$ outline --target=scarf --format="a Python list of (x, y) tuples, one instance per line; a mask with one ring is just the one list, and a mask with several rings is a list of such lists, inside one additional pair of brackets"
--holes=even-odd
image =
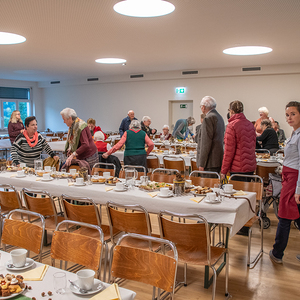
[(29, 145), (29, 146), (33, 148), (38, 142), (38, 134), (36, 131), (32, 139), (29, 138), (27, 130), (24, 130), (23, 133), (24, 137), (25, 135), (26, 140)]
[(82, 120), (78, 118), (74, 121), (69, 129), (68, 134), (67, 140), (65, 148), (66, 153), (69, 149), (71, 152), (75, 152), (77, 150), (80, 138), (81, 133), (83, 129), (87, 127), (87, 123)]

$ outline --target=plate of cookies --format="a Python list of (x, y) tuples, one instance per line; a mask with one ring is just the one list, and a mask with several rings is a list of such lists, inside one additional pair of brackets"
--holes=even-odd
[(193, 194), (193, 195), (197, 196), (198, 195), (207, 195), (205, 194), (209, 193), (214, 191), (209, 187), (205, 186), (204, 187), (200, 186), (196, 186), (190, 190)]
[(23, 278), (20, 274), (16, 276), (12, 274), (6, 274), (5, 278), (1, 273), (0, 278), (0, 283), (1, 287), (0, 294), (0, 299), (9, 299), (18, 296), (18, 295), (23, 293), (26, 288), (26, 284), (23, 282)]
[(104, 184), (106, 182), (106, 178), (105, 178), (101, 176), (92, 176), (91, 178), (91, 182), (94, 184)]

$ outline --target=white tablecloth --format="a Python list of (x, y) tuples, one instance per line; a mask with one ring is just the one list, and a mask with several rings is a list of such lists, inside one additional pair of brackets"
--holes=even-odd
[(0, 142), (0, 149), (4, 149), (7, 148), (5, 149), (9, 149), (11, 148), (11, 144), (10, 139), (1, 139)]
[(63, 151), (65, 151), (65, 147), (66, 141), (57, 141), (55, 142), (48, 142), (49, 145), (53, 151), (65, 152)]
[[(23, 178), (10, 177), (15, 174), (7, 172), (0, 174), (0, 182), (13, 185), (19, 190), (25, 187), (33, 189), (45, 190), (55, 196), (59, 196), (64, 193), (73, 196), (90, 197), (97, 203), (104, 204), (108, 201), (112, 201), (123, 204), (139, 204), (145, 207), (151, 213), (159, 213), (160, 210), (167, 210), (179, 213), (195, 214), (199, 214), (205, 217), (209, 223), (213, 223), (224, 224), (231, 228), (231, 237), (255, 214), (250, 210), (248, 201), (244, 199), (240, 199), (226, 198), (222, 203), (216, 204), (212, 204), (204, 202), (198, 203), (191, 201), (191, 195), (179, 197), (163, 198), (157, 197), (151, 198), (147, 193), (136, 188), (132, 190), (124, 192), (117, 192), (113, 191), (105, 192), (106, 185), (102, 184), (97, 184), (82, 186), (69, 186), (66, 179), (53, 180), (49, 182), (37, 181), (35, 176), (27, 176)], [(256, 193), (248, 193), (246, 197), (250, 200), (252, 207), (255, 208), (256, 202)]]
[[(72, 293), (69, 287), (71, 283), (67, 282), (67, 287), (66, 291), (63, 295), (59, 295), (54, 292), (53, 281), (53, 274), (57, 272), (62, 272), (66, 273), (67, 281), (70, 280), (74, 281), (78, 279), (77, 278), (76, 274), (69, 272), (56, 268), (50, 266), (47, 271), (43, 280), (44, 281), (26, 281), (25, 283), (33, 288), (31, 290), (27, 289), (23, 294), (28, 297), (34, 297), (38, 300), (44, 300), (50, 298), (54, 300), (62, 299), (87, 299), (91, 298), (94, 294), (89, 296), (79, 296)], [(44, 265), (36, 261), (33, 266), (29, 269), (22, 271), (15, 272), (10, 270), (6, 270), (5, 265), (6, 262), (11, 259), (10, 254), (6, 252), (1, 251), (1, 256), (0, 273), (4, 275), (8, 273), (13, 274), (21, 274), (26, 271)], [(121, 296), (123, 300), (133, 300), (137, 294), (134, 292), (123, 288), (119, 288)], [(50, 291), (54, 294), (52, 296), (48, 296), (48, 291)], [(40, 296), (42, 292), (46, 293), (45, 297)], [(110, 285), (105, 283), (106, 287)]]

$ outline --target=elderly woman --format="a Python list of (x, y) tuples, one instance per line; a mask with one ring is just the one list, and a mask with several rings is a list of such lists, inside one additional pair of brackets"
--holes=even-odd
[(243, 112), (243, 103), (239, 101), (232, 101), (229, 106), (229, 112), (230, 116), (226, 130), (224, 140), (224, 152), (222, 165), (221, 172), (221, 177), (223, 180), (229, 171), (231, 175), (236, 174), (253, 175), (256, 168), (256, 157), (255, 153), (256, 141), (256, 135), (253, 123), (247, 120)]
[[(141, 130), (141, 123), (137, 120), (132, 120), (128, 130), (124, 133), (120, 141), (112, 148), (107, 152), (102, 155), (105, 159), (110, 155), (118, 150), (125, 144), (126, 148), (124, 154), (124, 165), (136, 165), (143, 166), (147, 169), (147, 157), (150, 153), (154, 147), (154, 143), (153, 143), (145, 132)], [(147, 144), (148, 148), (146, 153), (145, 144)]]
[(55, 154), (47, 143), (43, 136), (37, 132), (37, 122), (35, 116), (25, 118), (25, 130), (20, 134), (17, 137), (11, 148), (12, 162), (17, 165), (21, 163), (25, 163), (27, 167), (34, 168), (34, 160), (40, 159), (40, 156), (43, 151), (47, 152), (50, 156), (56, 160), (60, 159), (57, 155), (56, 157)]
[(87, 124), (91, 132), (91, 133), (93, 137), (95, 133), (99, 131), (101, 131), (102, 132), (104, 136), (104, 140), (108, 139), (107, 138), (106, 134), (103, 132), (100, 126), (96, 126), (96, 121), (94, 119), (90, 118), (87, 120)]
[(279, 151), (279, 146), (277, 134), (273, 128), (272, 129), (272, 124), (270, 120), (263, 120), (261, 123), (261, 129), (262, 133), (261, 135), (256, 137), (257, 142), (261, 144), (263, 149), (267, 149), (269, 150), (271, 155), (275, 153), (278, 149)]
[(12, 112), (9, 122), (8, 127), (8, 132), (11, 143), (12, 145), (19, 134), (23, 133), (24, 129), (24, 126), (21, 118), (20, 111), (16, 110)]
[(155, 134), (157, 131), (156, 129), (152, 129), (150, 128), (151, 122), (151, 118), (149, 116), (145, 116), (142, 118), (141, 125), (141, 129), (147, 133), (145, 134), (147, 134), (149, 138), (151, 134)]
[[(269, 255), (272, 261), (276, 263), (282, 263), (283, 255), (288, 243), (291, 223), (294, 219), (300, 229), (300, 149), (300, 102), (292, 101), (287, 104), (285, 110), (286, 119), (289, 125), (294, 129), (291, 137), (287, 142), (284, 151), (285, 157), (284, 157), (282, 173), (282, 187), (280, 197), (278, 215), (279, 220), (275, 239), (275, 243), (272, 250), (270, 250)], [(297, 259), (300, 259), (300, 255), (297, 255)]]
[(167, 140), (169, 140), (172, 135), (171, 134), (169, 131), (169, 127), (168, 125), (164, 125), (162, 129), (162, 131), (164, 132), (160, 133), (160, 138), (162, 141)]
[(106, 152), (111, 149), (111, 145), (108, 143), (104, 142), (105, 138), (103, 133), (101, 131), (97, 131), (96, 133), (95, 131), (94, 138), (95, 144), (98, 150), (98, 152)]
[(172, 136), (180, 140), (188, 139), (187, 138), (188, 134), (192, 134), (191, 135), (193, 138), (194, 134), (190, 132), (189, 128), (188, 127), (193, 125), (194, 123), (195, 125), (195, 120), (193, 117), (189, 117), (186, 119), (181, 119), (177, 120), (173, 131)]
[(94, 143), (92, 136), (87, 123), (77, 117), (75, 110), (70, 108), (64, 108), (60, 113), (62, 117), (64, 122), (69, 128), (65, 149), (68, 157), (65, 163), (66, 166), (71, 166), (72, 159), (85, 160), (89, 164), (90, 168), (99, 161), (97, 148)]
[(260, 107), (258, 110), (260, 117), (261, 118), (257, 119), (254, 125), (256, 132), (257, 136), (261, 135), (262, 134), (262, 130), (260, 126), (261, 122), (264, 120), (270, 120), (272, 124), (274, 123), (274, 119), (272, 117), (268, 117), (269, 111), (266, 107)]

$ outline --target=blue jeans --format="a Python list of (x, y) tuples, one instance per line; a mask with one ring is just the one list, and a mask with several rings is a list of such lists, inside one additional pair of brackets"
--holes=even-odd
[[(273, 251), (272, 251), (274, 256), (279, 259), (283, 259), (282, 258), (284, 254), (284, 251), (287, 245), (289, 237), (290, 227), (292, 220), (289, 219), (279, 218), (279, 222), (278, 225), (275, 239), (275, 243), (273, 246)], [(300, 228), (300, 218), (294, 221), (297, 223), (299, 228)], [(300, 213), (300, 205), (298, 205), (298, 209)]]

